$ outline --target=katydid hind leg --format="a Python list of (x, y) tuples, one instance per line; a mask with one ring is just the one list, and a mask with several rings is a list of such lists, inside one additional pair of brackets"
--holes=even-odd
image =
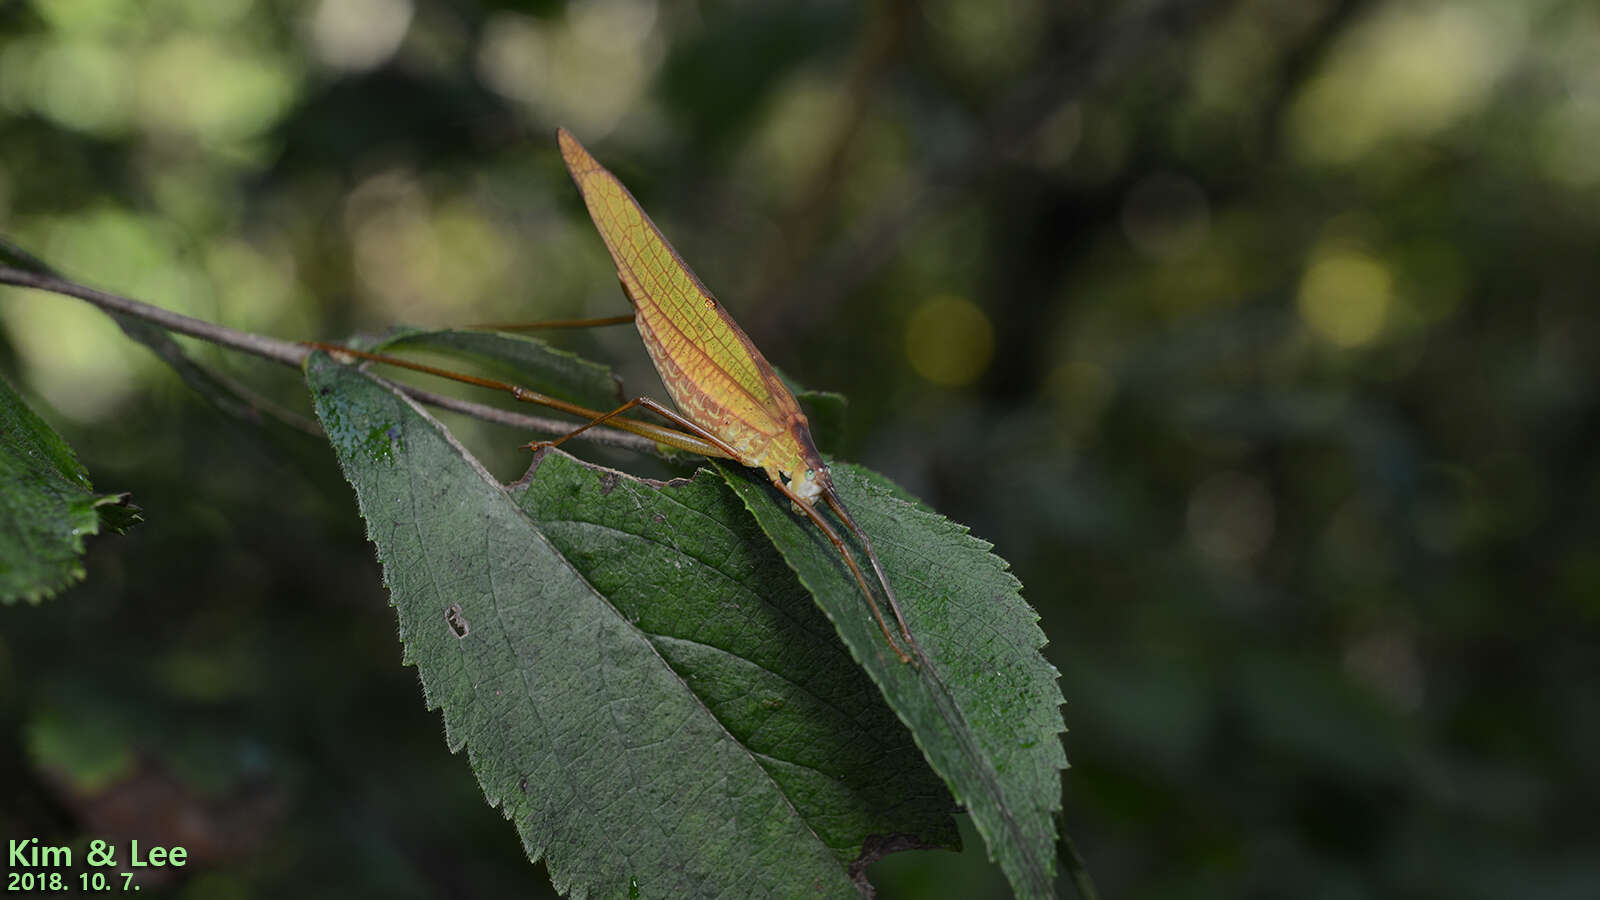
[(635, 407), (641, 407), (663, 419), (684, 429), (687, 435), (704, 442), (705, 446), (691, 445), (678, 440), (678, 436), (662, 439), (663, 443), (713, 458), (728, 458), (744, 463), (736, 451), (723, 440), (697, 424), (648, 397), (638, 396), (609, 412), (593, 417), (588, 422), (556, 439), (536, 441), (526, 445), (529, 450), (536, 450), (556, 446), (592, 427), (604, 423)]
[(852, 533), (861, 543), (867, 554), (870, 563), (881, 585), (902, 634), (910, 646), (920, 653), (920, 648), (912, 634), (899, 604), (897, 596), (877, 555), (872, 540), (856, 522), (844, 505), (835, 488), (830, 485), (823, 493), (828, 505)]
[[(590, 420), (584, 426), (566, 434), (555, 443), (559, 443), (608, 419), (615, 427), (671, 447), (713, 458), (737, 458), (728, 445), (652, 400), (641, 397), (618, 409), (604, 414), (515, 384), (461, 373), (385, 354), (369, 352), (322, 342), (302, 342), (305, 346), (339, 356), (352, 357), (407, 369), (458, 382), (507, 393), (516, 400), (557, 410)], [(617, 417), (619, 413), (634, 404), (642, 406), (670, 421), (685, 427), (687, 434), (649, 422)]]
[(604, 423), (640, 405), (645, 398), (637, 397), (608, 412), (592, 418), (588, 421), (574, 429), (556, 438), (552, 439), (534, 441), (525, 445), (527, 449), (534, 451), (557, 447), (591, 428)]
[[(871, 612), (887, 643), (902, 663), (913, 663), (913, 657), (906, 653), (895, 638), (856, 559), (837, 532), (815, 508), (801, 499), (793, 490), (775, 477), (771, 481), (784, 494), (820, 528), (845, 561), (868, 603)], [(909, 639), (909, 634), (901, 620), (902, 629)]]

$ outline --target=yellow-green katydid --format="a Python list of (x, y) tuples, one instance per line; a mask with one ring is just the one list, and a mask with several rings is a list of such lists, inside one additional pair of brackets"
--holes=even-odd
[[(589, 422), (560, 438), (530, 443), (529, 448), (553, 447), (602, 421), (677, 448), (762, 469), (777, 488), (826, 535), (849, 568), (889, 646), (904, 663), (914, 658), (896, 639), (884, 617), (871, 584), (848, 546), (815, 505), (820, 498), (861, 544), (908, 648), (918, 650), (873, 544), (843, 504), (811, 436), (805, 415), (766, 359), (667, 242), (627, 189), (564, 129), (557, 132), (563, 158), (612, 257), (648, 354), (681, 414), (641, 396), (603, 414), (512, 385), (371, 354), (353, 354), (509, 392), (518, 398), (588, 418)], [(620, 416), (640, 406), (677, 425), (681, 431)], [(353, 353), (343, 348), (324, 346), (332, 352)]]

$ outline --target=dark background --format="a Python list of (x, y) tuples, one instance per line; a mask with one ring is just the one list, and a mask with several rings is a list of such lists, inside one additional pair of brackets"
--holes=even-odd
[[(1600, 894), (1594, 811), (1600, 799), (1600, 381), (1594, 287), (1600, 275), (1600, 13), (1592, 2), (813, 2), (807, 3), (16, 0), (0, 3), (0, 231), (80, 280), (236, 327), (287, 338), (338, 338), (400, 322), (435, 325), (617, 313), (625, 303), (555, 150), (554, 127), (567, 126), (622, 178), (771, 359), (802, 383), (848, 394), (850, 431), (837, 452), (881, 470), (997, 546), (1040, 613), (1067, 700), (1065, 819), (1107, 897), (1592, 897)], [(222, 416), (89, 307), (49, 295), (0, 290), (0, 367), (77, 448), (100, 490), (131, 491), (148, 520), (129, 536), (93, 540), (86, 583), (39, 608), (0, 608), (0, 838), (127, 834), (191, 849), (181, 896), (497, 897), (550, 891), (421, 702), (347, 487), (316, 439)], [(887, 897), (1005, 896), (971, 831), (967, 853), (900, 855), (873, 870)], [(561, 339), (660, 395), (634, 332), (616, 329)], [(204, 347), (195, 352), (289, 407), (307, 409), (296, 374)], [(518, 475), (520, 435), (451, 420), (506, 479)], [(606, 461), (649, 475), (653, 461), (608, 455)]]

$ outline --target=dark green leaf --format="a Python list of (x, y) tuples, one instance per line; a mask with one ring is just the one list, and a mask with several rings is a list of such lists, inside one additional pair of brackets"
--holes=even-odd
[(986, 543), (970, 536), (966, 529), (899, 497), (882, 485), (881, 477), (844, 463), (830, 466), (838, 491), (861, 527), (871, 536), (921, 651), (920, 665), (903, 665), (888, 647), (840, 555), (813, 524), (795, 514), (761, 476), (737, 467), (718, 464), (727, 479), (836, 626), (854, 656), (878, 684), (932, 764), (966, 808), (1020, 897), (1054, 897), (1055, 813), (1060, 807), (1060, 771), (1067, 765), (1059, 738), (1063, 730), (1057, 674), (1038, 652), (1045, 642), (1034, 611), (1019, 596), (1020, 585)]
[(925, 763), (909, 735), (841, 645), (831, 627), (733, 493), (717, 474), (702, 469), (691, 481), (649, 482), (558, 454), (542, 457), (513, 495), (559, 552), (649, 640), (740, 744), (751, 751), (808, 824), (844, 862), (858, 857), (869, 834), (910, 833), (926, 844), (956, 847), (951, 797)]
[(797, 400), (807, 418), (813, 439), (818, 448), (826, 452), (837, 446), (843, 438), (847, 400), (843, 395), (834, 392), (805, 390), (791, 385)]
[(127, 504), (127, 494), (105, 495), (94, 492), (87, 473), (64, 440), (26, 406), (7, 382), (0, 378), (0, 602), (11, 603), (22, 598), (36, 603), (83, 578), (84, 536), (99, 533), (103, 526), (121, 531), (139, 518)]

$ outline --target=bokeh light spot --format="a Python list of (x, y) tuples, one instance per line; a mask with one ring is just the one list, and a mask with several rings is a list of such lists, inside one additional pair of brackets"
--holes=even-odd
[[(81, 422), (117, 415), (141, 381), (166, 368), (144, 348), (128, 340), (105, 314), (85, 304), (34, 295), (0, 308), (4, 324), (22, 362), (29, 383), (53, 409)], [(39, 248), (40, 255), (92, 282), (118, 285), (132, 296), (150, 299), (169, 310), (197, 315), (202, 285), (178, 262), (172, 231), (159, 220), (111, 209), (97, 209), (70, 216), (41, 220), (20, 230), (25, 245)]]
[(1350, 164), (1390, 139), (1423, 139), (1451, 126), (1484, 104), (1516, 58), (1522, 35), (1514, 4), (1503, 4), (1494, 13), (1462, 4), (1396, 4), (1341, 41), (1331, 61), (1295, 100), (1287, 132), (1294, 150), (1306, 161)]
[(943, 386), (956, 387), (971, 383), (986, 369), (992, 358), (994, 346), (993, 328), (987, 316), (975, 303), (959, 297), (946, 295), (930, 299), (917, 308), (908, 321), (905, 337), (907, 357), (914, 371), (929, 381)]
[(500, 12), (486, 19), (475, 59), (477, 74), (494, 91), (529, 108), (531, 114), (552, 122), (561, 122), (590, 142), (611, 132), (625, 116), (634, 121), (648, 113), (642, 97), (664, 53), (657, 26), (657, 8), (653, 0), (596, 0), (571, 6), (566, 21), (548, 21), (510, 12)]
[(1342, 347), (1351, 348), (1370, 343), (1382, 332), (1391, 304), (1392, 277), (1387, 266), (1368, 255), (1353, 251), (1340, 251), (1316, 260), (1303, 277), (1299, 288), (1298, 303), (1301, 316), (1309, 327), (1320, 336)]
[[(205, 142), (222, 143), (255, 137), (275, 123), (295, 97), (295, 79), (281, 60), (204, 36), (192, 35), (172, 39), (144, 54), (138, 75), (138, 104), (141, 120), (150, 131), (186, 136)], [(194, 72), (209, 72), (210, 78), (194, 78)]]
[(848, 96), (839, 83), (808, 72), (802, 72), (789, 79), (782, 92), (775, 97), (763, 128), (756, 137), (753, 149), (760, 157), (754, 175), (766, 180), (777, 195), (793, 197), (814, 174), (818, 160), (825, 157), (830, 133), (828, 129), (818, 127), (818, 123), (838, 121)]
[(63, 33), (94, 34), (105, 34), (124, 29), (137, 18), (142, 4), (128, 0), (50, 0), (33, 4), (30, 12), (44, 20), (55, 30)]
[(410, 171), (393, 170), (367, 178), (346, 197), (343, 222), (351, 241), (355, 271), (365, 290), (364, 300), (370, 300), (383, 320), (416, 321), (429, 310), (428, 286), (436, 283), (441, 262), (438, 245), (430, 231), (430, 201), (420, 183)]
[(309, 21), (309, 37), (319, 59), (332, 68), (350, 71), (366, 71), (383, 64), (397, 51), (410, 27), (414, 11), (411, 0), (322, 0)]
[(34, 58), (29, 82), (32, 106), (42, 115), (69, 129), (104, 136), (118, 135), (127, 128), (129, 120), (128, 88), (129, 78), (125, 56), (106, 45), (87, 41), (46, 44)]

